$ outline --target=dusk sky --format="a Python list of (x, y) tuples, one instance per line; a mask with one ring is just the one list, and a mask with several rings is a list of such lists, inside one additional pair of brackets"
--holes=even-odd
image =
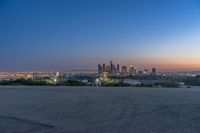
[(200, 0), (0, 0), (0, 71), (38, 71), (82, 69), (96, 69), (99, 63), (107, 63), (111, 60), (122, 65), (134, 65), (140, 68), (145, 68), (156, 67), (161, 70), (200, 70)]

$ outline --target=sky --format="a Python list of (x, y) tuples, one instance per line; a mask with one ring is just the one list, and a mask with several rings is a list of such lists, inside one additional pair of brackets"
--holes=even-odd
[(147, 68), (156, 67), (161, 70), (200, 70), (200, 0), (0, 0), (0, 71), (40, 71), (87, 69), (97, 69), (97, 64), (108, 63), (111, 59), (115, 63), (123, 65), (134, 65), (139, 68)]

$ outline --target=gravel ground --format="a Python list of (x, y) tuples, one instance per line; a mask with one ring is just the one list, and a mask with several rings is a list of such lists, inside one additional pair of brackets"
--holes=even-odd
[(120, 88), (108, 87), (110, 88), (102, 87), (22, 87), (0, 86), (0, 133), (200, 133), (200, 88), (196, 87), (190, 88)]

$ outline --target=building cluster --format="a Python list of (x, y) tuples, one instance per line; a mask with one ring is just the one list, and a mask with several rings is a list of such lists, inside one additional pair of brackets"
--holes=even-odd
[(61, 81), (73, 80), (82, 81), (86, 82), (87, 81), (95, 80), (97, 74), (95, 73), (97, 72), (89, 71), (71, 71), (69, 72), (0, 72), (0, 81), (4, 81), (2, 80), (8, 81), (12, 81), (20, 79), (24, 79), (28, 80), (28, 79), (36, 81), (47, 81), (45, 82), (49, 83), (53, 84), (58, 82)]
[(127, 76), (142, 75), (156, 74), (156, 68), (152, 68), (152, 70), (150, 73), (147, 69), (143, 70), (137, 70), (135, 66), (131, 65), (129, 67), (125, 66), (124, 65), (120, 67), (120, 65), (118, 64), (116, 65), (115, 66), (111, 60), (109, 65), (105, 64), (99, 64), (98, 67), (98, 75), (101, 76)]
[(118, 74), (120, 71), (120, 66), (118, 64), (116, 65), (115, 66), (111, 60), (110, 65), (103, 64), (99, 64), (98, 67), (98, 73), (99, 75), (104, 74), (109, 74), (110, 76), (114, 76)]
[(24, 79), (32, 79), (33, 77), (33, 73), (31, 72), (0, 72), (0, 80), (14, 80), (23, 78)]
[(54, 76), (58, 75), (58, 73), (52, 72), (0, 72), (0, 80), (10, 80), (25, 79), (31, 79), (33, 80), (46, 78), (49, 77), (47, 78), (52, 77), (56, 77)]

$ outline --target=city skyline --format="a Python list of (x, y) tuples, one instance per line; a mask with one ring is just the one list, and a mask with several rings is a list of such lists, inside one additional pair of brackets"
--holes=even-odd
[(111, 60), (117, 64), (129, 66), (132, 65), (142, 69), (150, 69), (154, 67), (162, 71), (193, 71), (200, 70), (200, 37), (200, 2), (197, 0), (133, 0), (107, 0), (88, 0), (84, 1), (80, 0), (70, 1), (61, 0), (57, 1), (39, 0), (30, 1), (22, 0), (17, 1), (13, 0), (2, 0), (0, 3), (0, 55), (1, 59), (0, 66), (0, 71), (50, 71), (63, 70), (86, 69), (96, 69), (97, 64), (107, 62)]

